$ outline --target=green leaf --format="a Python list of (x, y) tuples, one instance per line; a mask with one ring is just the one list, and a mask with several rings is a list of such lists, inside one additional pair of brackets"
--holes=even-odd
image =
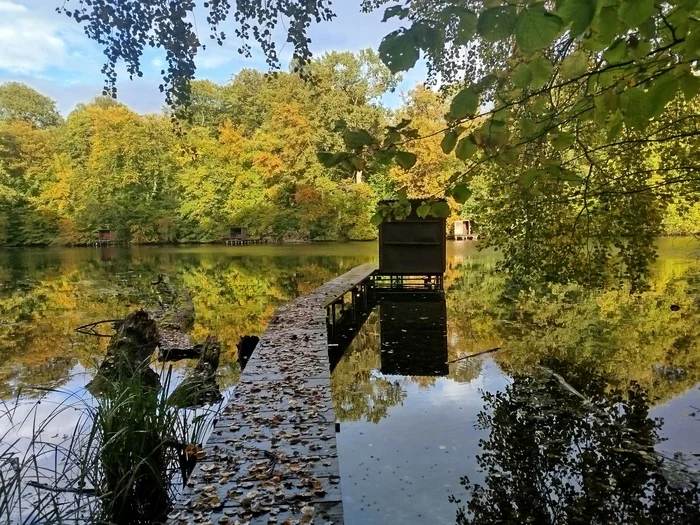
[(700, 49), (700, 22), (692, 21), (689, 25), (689, 32), (685, 39), (684, 46), (686, 53), (692, 56), (698, 56)]
[(628, 50), (628, 45), (626, 39), (618, 38), (603, 54), (603, 58), (610, 64), (616, 64), (622, 62), (627, 58)]
[(548, 83), (551, 78), (553, 70), (552, 63), (543, 57), (537, 57), (530, 62), (529, 67), (532, 75), (531, 88), (537, 90), (541, 88)]
[(364, 171), (365, 167), (366, 167), (365, 162), (365, 161), (356, 155), (350, 155), (347, 160), (348, 160), (354, 169), (358, 171)]
[(443, 201), (436, 201), (431, 206), (431, 215), (438, 217), (445, 218), (450, 217), (451, 211), (447, 202)]
[(431, 205), (428, 203), (423, 202), (416, 210), (417, 215), (421, 218), (425, 218), (426, 217), (430, 214), (431, 210)]
[(656, 80), (649, 91), (650, 101), (650, 117), (655, 118), (661, 115), (668, 103), (672, 101), (675, 97), (679, 87), (678, 79), (667, 73)]
[(623, 126), (623, 122), (622, 115), (618, 108), (608, 119), (606, 123), (607, 138), (608, 142), (612, 142), (619, 134), (622, 130)]
[(501, 6), (487, 9), (480, 14), (477, 25), (477, 33), (485, 40), (491, 42), (495, 42), (506, 39), (512, 35), (514, 30), (517, 19), (517, 12), (515, 6)]
[(573, 185), (579, 185), (584, 183), (585, 179), (580, 175), (572, 171), (566, 170), (562, 170), (559, 175), (559, 180), (566, 182)]
[(612, 6), (608, 6), (601, 9), (592, 26), (592, 34), (590, 39), (586, 43), (587, 48), (595, 51), (599, 51), (608, 47), (610, 43), (617, 35), (619, 22), (616, 8)]
[(626, 126), (632, 129), (643, 130), (647, 127), (649, 119), (649, 97), (641, 87), (637, 87), (626, 90), (620, 95), (620, 106), (623, 120)]
[(552, 145), (556, 151), (561, 151), (566, 150), (572, 146), (575, 140), (575, 135), (567, 132), (563, 132), (558, 134), (554, 140), (552, 141)]
[(349, 149), (357, 150), (362, 148), (372, 143), (373, 139), (371, 135), (366, 130), (362, 129), (357, 131), (346, 130), (343, 135), (344, 141), (346, 145)]
[(465, 185), (458, 185), (453, 188), (452, 195), (456, 202), (460, 204), (464, 204), (468, 200), (471, 195), (471, 190)]
[(622, 0), (618, 11), (619, 19), (623, 23), (629, 28), (635, 28), (641, 25), (654, 14), (654, 0)]
[(401, 140), (401, 134), (397, 131), (394, 129), (390, 129), (392, 130), (389, 130), (385, 139), (384, 144), (386, 146), (392, 145)]
[(644, 40), (636, 40), (632, 43), (628, 43), (628, 53), (630, 57), (639, 62), (643, 61), (651, 50), (652, 46), (651, 42)]
[(444, 153), (447, 154), (451, 153), (454, 149), (457, 143), (458, 137), (457, 133), (451, 130), (446, 132), (444, 137), (441, 143), (441, 147)]
[(399, 165), (406, 170), (410, 169), (415, 165), (417, 161), (417, 157), (414, 153), (401, 151), (402, 152), (397, 152), (396, 156), (396, 160)]
[(473, 39), (476, 34), (478, 18), (474, 12), (467, 10), (465, 10), (460, 13), (459, 17), (460, 19), (457, 30), (456, 41), (459, 44), (465, 44)]
[(402, 29), (393, 32), (386, 36), (382, 41), (379, 47), (379, 55), (382, 61), (389, 69), (394, 74), (403, 71), (407, 71), (414, 67), (420, 56), (419, 47), (412, 33)]
[(379, 226), (383, 221), (384, 223), (384, 214), (378, 211), (373, 214), (370, 221), (373, 226)]
[(520, 183), (525, 186), (529, 186), (533, 184), (537, 180), (541, 177), (546, 175), (546, 171), (539, 169), (529, 169), (522, 173), (520, 177)]
[(684, 95), (686, 101), (692, 100), (700, 91), (700, 78), (691, 73), (690, 73), (679, 79), (680, 88)]
[(572, 37), (576, 37), (584, 33), (588, 28), (594, 19), (597, 7), (597, 0), (558, 0), (556, 6), (556, 12), (562, 19), (565, 24), (571, 24), (570, 32)]
[(560, 72), (564, 79), (571, 79), (579, 77), (585, 74), (589, 68), (588, 55), (583, 51), (579, 50), (566, 57), (562, 62)]
[(454, 120), (458, 120), (468, 116), (472, 116), (478, 111), (479, 97), (471, 88), (464, 88), (453, 98), (449, 112), (449, 116)]
[(548, 12), (541, 6), (525, 8), (520, 14), (517, 19), (515, 30), (516, 41), (521, 50), (527, 53), (533, 52), (548, 47), (554, 40), (563, 26), (563, 22), (561, 18), (553, 14)]
[(472, 157), (477, 151), (477, 145), (473, 141), (471, 137), (466, 137), (460, 140), (456, 148), (455, 154), (458, 159), (465, 161)]
[(386, 9), (384, 15), (382, 22), (385, 22), (390, 19), (394, 17), (398, 17), (402, 19), (406, 18), (410, 13), (409, 9), (398, 6), (392, 6)]
[(409, 31), (413, 36), (416, 43), (419, 47), (425, 50), (442, 51), (444, 47), (444, 31), (439, 30), (434, 25), (423, 22), (416, 22)]
[(336, 159), (336, 155), (329, 152), (325, 152), (317, 152), (317, 158), (322, 165), (327, 168), (333, 167), (333, 166), (337, 165), (338, 161)]
[(525, 89), (529, 88), (532, 81), (532, 73), (530, 69), (529, 64), (525, 63), (520, 63), (514, 70), (511, 78), (515, 86), (520, 88)]

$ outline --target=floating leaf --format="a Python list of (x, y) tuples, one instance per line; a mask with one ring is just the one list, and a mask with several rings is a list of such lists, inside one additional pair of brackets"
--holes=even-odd
[(417, 215), (421, 218), (425, 218), (426, 217), (430, 214), (431, 210), (431, 205), (428, 203), (424, 203), (419, 206), (416, 211)]
[(693, 99), (700, 91), (700, 77), (695, 76), (695, 75), (691, 73), (679, 79), (680, 88), (684, 95), (686, 101)]
[(487, 9), (480, 14), (477, 24), (477, 33), (485, 40), (491, 42), (496, 42), (510, 37), (513, 33), (517, 19), (517, 12), (515, 6), (501, 6)]
[(530, 62), (529, 67), (532, 75), (531, 86), (534, 90), (540, 89), (548, 83), (551, 78), (553, 70), (553, 64), (543, 57), (537, 57)]
[(628, 50), (628, 45), (626, 39), (619, 38), (603, 53), (603, 57), (608, 63), (612, 64), (616, 64), (622, 62), (627, 58)]
[(468, 200), (471, 195), (471, 190), (465, 185), (456, 185), (452, 192), (452, 196), (457, 203), (464, 204)]
[(465, 161), (472, 157), (477, 151), (477, 145), (473, 141), (471, 137), (465, 137), (458, 142), (455, 153), (457, 158), (463, 161)]
[(521, 50), (527, 53), (536, 51), (547, 47), (553, 42), (563, 25), (562, 19), (556, 15), (548, 12), (541, 6), (529, 7), (523, 10), (518, 17), (515, 28), (516, 41)]
[(431, 206), (431, 214), (437, 217), (445, 218), (450, 216), (451, 211), (447, 202), (443, 201), (436, 201)]
[(321, 164), (325, 167), (329, 168), (335, 166), (338, 162), (336, 159), (336, 155), (332, 153), (328, 152), (317, 152), (317, 158)]
[(582, 51), (576, 51), (565, 58), (562, 62), (560, 72), (564, 79), (571, 79), (579, 77), (585, 74), (589, 68), (588, 55)]
[(529, 64), (525, 63), (520, 63), (514, 70), (511, 79), (516, 87), (523, 89), (529, 88), (532, 82), (532, 72), (530, 69)]
[(379, 55), (382, 61), (389, 69), (393, 73), (398, 73), (402, 71), (407, 71), (414, 67), (420, 56), (419, 48), (413, 34), (403, 29), (392, 32), (386, 36), (382, 41), (379, 47)]
[(572, 36), (576, 37), (584, 33), (588, 28), (594, 19), (597, 7), (597, 0), (558, 0), (556, 10), (557, 15), (560, 16), (565, 24), (571, 23), (570, 31)]
[(406, 170), (410, 169), (415, 165), (417, 161), (417, 157), (414, 153), (401, 151), (402, 152), (397, 152), (396, 156), (396, 160), (399, 165)]
[(391, 6), (385, 10), (384, 16), (382, 22), (385, 22), (390, 19), (394, 17), (399, 17), (397, 18), (403, 19), (407, 17), (410, 13), (409, 9), (399, 6)]
[(381, 212), (377, 212), (372, 215), (370, 222), (373, 226), (377, 226), (383, 222), (384, 220), (384, 216)]
[(558, 134), (552, 142), (554, 149), (558, 151), (562, 151), (567, 149), (571, 147), (575, 141), (576, 136), (572, 133), (563, 132)]
[(545, 171), (541, 169), (529, 169), (522, 173), (520, 179), (521, 184), (525, 186), (529, 186), (533, 184), (533, 183), (544, 175), (546, 175)]
[(441, 146), (442, 149), (445, 154), (448, 154), (452, 152), (457, 144), (458, 136), (456, 132), (451, 130), (446, 132), (444, 138), (442, 139)]
[(452, 119), (457, 120), (464, 118), (468, 116), (473, 116), (476, 112), (478, 108), (479, 98), (477, 94), (470, 88), (464, 88), (453, 98), (450, 109), (449, 115)]
[(619, 19), (630, 28), (635, 28), (641, 25), (649, 19), (654, 14), (654, 0), (622, 0), (618, 11)]
[(346, 145), (349, 149), (358, 150), (372, 143), (373, 139), (371, 135), (366, 130), (362, 129), (356, 131), (346, 130), (343, 135), (344, 141)]
[(459, 16), (460, 20), (458, 25), (456, 41), (460, 44), (464, 44), (472, 40), (476, 34), (477, 30), (478, 17), (474, 12), (467, 10), (463, 10)]

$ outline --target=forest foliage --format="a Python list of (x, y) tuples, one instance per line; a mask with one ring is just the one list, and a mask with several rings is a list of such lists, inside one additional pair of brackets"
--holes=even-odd
[[(202, 80), (192, 84), (191, 120), (174, 122), (167, 110), (155, 115), (140, 115), (106, 96), (79, 105), (64, 119), (58, 114), (54, 101), (19, 83), (0, 85), (0, 243), (5, 245), (84, 244), (94, 241), (100, 228), (115, 229), (120, 239), (138, 243), (217, 242), (226, 238), (229, 226), (248, 227), (250, 237), (284, 241), (373, 239), (377, 231), (369, 221), (379, 200), (393, 196), (397, 187), (409, 184), (417, 196), (426, 189), (438, 192), (451, 160), (427, 157), (421, 166), (426, 177), (408, 179), (404, 170), (375, 163), (356, 173), (324, 167), (317, 158), (317, 151), (345, 147), (339, 128), (366, 128), (378, 133), (395, 113), (381, 104), (383, 96), (394, 89), (399, 79), (381, 63), (375, 51), (366, 50), (355, 53), (330, 53), (314, 61), (315, 81), (310, 84), (294, 73), (267, 74), (253, 70), (242, 70), (224, 85)], [(430, 129), (432, 116), (441, 114), (442, 100), (433, 91), (418, 88), (407, 95), (401, 113), (417, 114)]]
[[(395, 120), (378, 133), (368, 126), (344, 130), (345, 148), (323, 150), (319, 156), (324, 165), (360, 169), (377, 161), (394, 162), (407, 171), (421, 162), (417, 144), (441, 136), (441, 149), (464, 164), (448, 179), (443, 191), (461, 203), (473, 195), (475, 204), (472, 209), (491, 243), (503, 251), (502, 266), (518, 286), (574, 281), (597, 287), (622, 278), (636, 290), (645, 288), (656, 253), (653, 239), (665, 230), (677, 233), (688, 227), (685, 215), (696, 214), (699, 123), (700, 3), (696, 0), (419, 0), (357, 0), (357, 7), (365, 11), (383, 10), (383, 19), (400, 28), (386, 34), (378, 49), (381, 61), (394, 73), (412, 70), (422, 59), (428, 67), (427, 81), (441, 90), (449, 101), (444, 124), (434, 131), (421, 134), (407, 119)], [(79, 0), (58, 10), (74, 19), (105, 50), (105, 92), (115, 94), (116, 63), (123, 61), (130, 75), (141, 75), (141, 58), (147, 47), (166, 49), (162, 88), (173, 111), (187, 113), (192, 98), (188, 83), (195, 77), (195, 55), (206, 46), (187, 17), (198, 7), (197, 1), (184, 4), (156, 0), (146, 9), (131, 12), (118, 0)], [(257, 44), (273, 71), (281, 68), (278, 39), (291, 44), (294, 70), (313, 80), (312, 40), (314, 24), (329, 24), (336, 16), (330, 0), (273, 0), (266, 2), (207, 0), (201, 7), (208, 11), (209, 37), (220, 45), (226, 38), (225, 26), (244, 42), (239, 52), (247, 56)], [(446, 216), (450, 211), (431, 194), (420, 213)], [(374, 223), (402, 214), (402, 207), (379, 207)]]

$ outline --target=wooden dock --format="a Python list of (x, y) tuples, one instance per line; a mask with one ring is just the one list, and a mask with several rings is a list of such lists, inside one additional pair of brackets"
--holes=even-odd
[(369, 278), (377, 267), (366, 263), (323, 285), (312, 293), (278, 309), (246, 367), (231, 399), (223, 411), (179, 502), (169, 517), (170, 524), (232, 524), (236, 523), (263, 524), (343, 524), (343, 514), (335, 430), (335, 418), (331, 399), (328, 345), (328, 316), (334, 314), (343, 297), (352, 292), (352, 305), (358, 299), (367, 300)]

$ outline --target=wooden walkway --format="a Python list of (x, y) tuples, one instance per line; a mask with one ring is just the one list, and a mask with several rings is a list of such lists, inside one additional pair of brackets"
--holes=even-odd
[(323, 285), (312, 293), (278, 309), (255, 350), (242, 375), (231, 400), (223, 411), (205, 448), (204, 455), (190, 478), (181, 500), (169, 517), (170, 524), (281, 524), (343, 524), (343, 516), (333, 408), (331, 398), (326, 309), (348, 292), (365, 282), (376, 269), (375, 264), (364, 264)]

